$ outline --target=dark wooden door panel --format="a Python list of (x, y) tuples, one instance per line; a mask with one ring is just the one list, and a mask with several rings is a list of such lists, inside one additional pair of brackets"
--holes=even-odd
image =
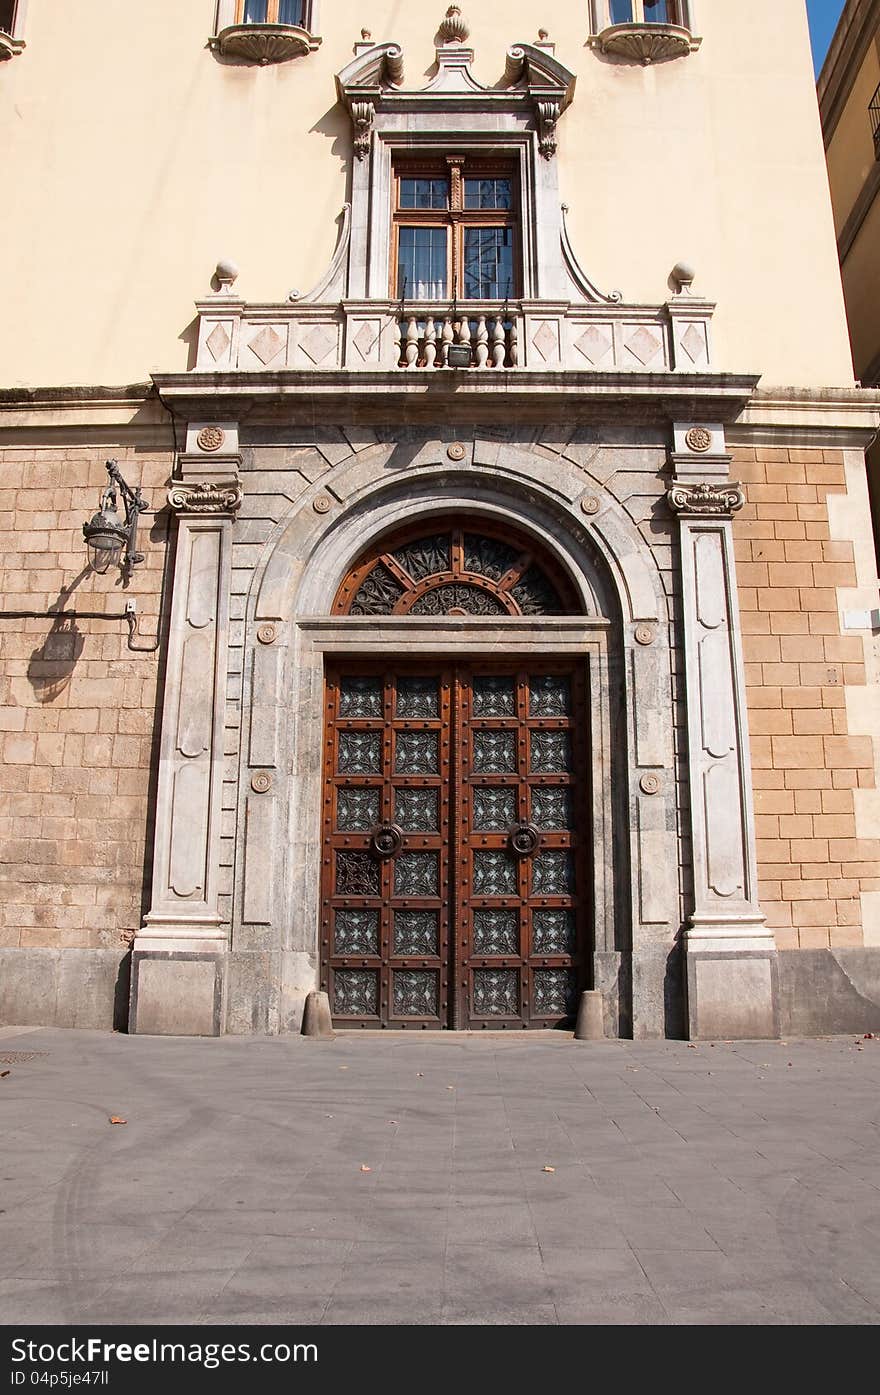
[(388, 666), (362, 664), (328, 670), (321, 923), (322, 977), (337, 1025), (426, 1028), (547, 1027), (568, 1018), (587, 977), (588, 795), (584, 677), (562, 665)]

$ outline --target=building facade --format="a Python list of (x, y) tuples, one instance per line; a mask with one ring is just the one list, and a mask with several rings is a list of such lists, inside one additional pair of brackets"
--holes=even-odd
[[(880, 386), (880, 169), (880, 4), (875, 0), (848, 0), (819, 78), (818, 93), (842, 279), (856, 378), (864, 387)], [(868, 450), (868, 473), (877, 550), (880, 557), (880, 458), (876, 444)]]
[(879, 658), (870, 623), (878, 598), (863, 454), (880, 421), (880, 396), (854, 386), (802, 0), (724, 6), (711, 0), (551, 1), (536, 23), (522, 0), (482, 13), (279, 0), (157, 0), (148, 7), (18, 0), (4, 19), (0, 109), (13, 213), (0, 228), (7, 279), (0, 396), (5, 599), (1, 619), (5, 724), (0, 1019), (183, 1035), (297, 1031), (309, 991), (327, 990), (336, 1026), (426, 1029), (548, 1028), (568, 1023), (583, 989), (600, 991), (606, 1036), (764, 1037), (880, 1026), (880, 794), (876, 791)]

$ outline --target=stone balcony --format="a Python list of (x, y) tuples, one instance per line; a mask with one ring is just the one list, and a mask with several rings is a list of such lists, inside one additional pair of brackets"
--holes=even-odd
[[(196, 373), (282, 372), (289, 370), (368, 370), (425, 373), (458, 371), (489, 374), (499, 370), (572, 372), (712, 373), (710, 326), (714, 305), (685, 292), (659, 306), (515, 300), (507, 303), (470, 301), (454, 307), (447, 302), (404, 302), (376, 299), (318, 303), (249, 304), (223, 291), (197, 304), (199, 322)], [(457, 371), (446, 364), (450, 345), (466, 347), (455, 356), (465, 361)]]

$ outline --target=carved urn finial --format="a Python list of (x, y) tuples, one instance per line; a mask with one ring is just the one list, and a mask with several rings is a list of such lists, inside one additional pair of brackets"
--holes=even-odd
[(222, 258), (217, 264), (214, 272), (214, 276), (221, 293), (230, 293), (233, 285), (239, 274), (239, 269), (236, 263), (227, 258)]
[(368, 41), (372, 39), (372, 34), (370, 30), (366, 28), (361, 28), (361, 37), (362, 41)]
[(468, 23), (462, 14), (460, 7), (456, 5), (450, 5), (443, 20), (439, 25), (438, 36), (443, 44), (465, 44), (471, 32)]

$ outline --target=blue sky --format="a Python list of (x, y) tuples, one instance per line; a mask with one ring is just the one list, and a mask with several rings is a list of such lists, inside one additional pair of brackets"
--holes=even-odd
[(807, 0), (807, 7), (810, 25), (815, 70), (818, 75), (844, 5), (844, 0)]

